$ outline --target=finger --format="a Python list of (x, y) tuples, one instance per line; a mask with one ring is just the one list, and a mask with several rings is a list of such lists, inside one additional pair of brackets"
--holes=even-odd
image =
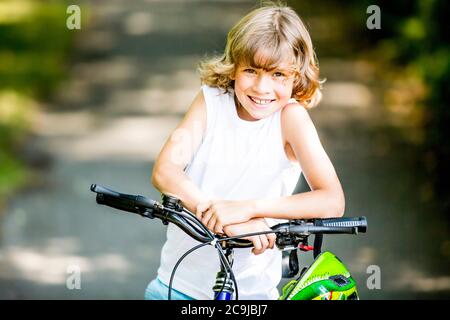
[(276, 237), (274, 234), (268, 234), (269, 246), (270, 249), (273, 249), (275, 247)]
[(207, 226), (208, 229), (214, 232), (217, 218), (214, 216), (212, 216), (209, 220), (206, 226)]
[(260, 251), (260, 253), (262, 253), (266, 250), (269, 245), (269, 243), (268, 239), (266, 235), (259, 235), (262, 247)]
[(262, 247), (261, 242), (259, 236), (253, 236), (252, 239), (253, 245), (254, 247), (252, 251), (255, 255), (257, 255), (259, 254)]
[(204, 212), (201, 218), (201, 222), (206, 226), (207, 226), (209, 220), (210, 220), (212, 213), (212, 211), (208, 209), (206, 212)]
[(266, 249), (269, 247), (269, 240), (267, 236), (268, 235), (260, 235), (261, 241), (263, 245), (263, 248)]
[(198, 204), (200, 205), (197, 205), (196, 210), (196, 217), (200, 219), (201, 219), (201, 217), (203, 212), (202, 208), (202, 204)]
[(209, 208), (210, 203), (209, 202), (205, 202), (197, 205), (196, 216), (199, 219), (201, 219), (204, 212), (205, 211)]
[(217, 234), (223, 234), (224, 232), (222, 224), (216, 221), (216, 226), (215, 224), (214, 232)]

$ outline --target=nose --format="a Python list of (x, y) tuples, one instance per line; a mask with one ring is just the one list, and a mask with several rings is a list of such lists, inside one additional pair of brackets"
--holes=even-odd
[(265, 94), (270, 93), (271, 89), (271, 79), (269, 76), (262, 74), (263, 75), (258, 75), (258, 76), (255, 80), (253, 88), (254, 92), (260, 94)]

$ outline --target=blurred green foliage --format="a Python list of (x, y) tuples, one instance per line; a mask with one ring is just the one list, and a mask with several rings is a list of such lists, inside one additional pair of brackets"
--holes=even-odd
[(65, 76), (73, 35), (66, 27), (66, 11), (67, 5), (62, 1), (14, 0), (1, 0), (0, 5), (0, 207), (5, 198), (25, 183), (29, 172), (23, 160), (19, 160), (20, 149), (30, 133), (33, 118), (39, 101), (47, 98)]
[[(327, 16), (338, 18), (341, 25), (329, 30), (328, 39), (322, 32), (315, 35), (312, 27), (312, 39), (323, 38), (328, 41), (317, 50), (319, 57), (328, 56), (356, 59), (361, 58), (367, 59), (377, 67), (378, 80), (374, 85), (379, 86), (384, 94), (384, 104), (387, 110), (396, 121), (398, 128), (406, 142), (411, 143), (417, 150), (417, 175), (423, 174), (423, 185), (417, 187), (424, 190), (424, 202), (436, 203), (442, 213), (450, 213), (450, 115), (450, 40), (448, 22), (450, 2), (443, 0), (349, 0), (345, 1), (331, 0), (323, 0), (319, 3), (306, 3), (302, 1), (287, 1), (299, 14)], [(367, 12), (367, 8), (372, 5), (377, 5), (381, 13), (381, 28), (368, 30), (366, 22), (373, 12)], [(313, 27), (320, 29), (320, 22)], [(327, 24), (329, 19), (325, 19), (322, 23)]]
[(450, 111), (449, 107), (450, 103), (450, 34), (448, 24), (448, 15), (450, 7), (450, 2), (443, 0), (401, 0), (399, 1), (374, 1), (381, 8), (382, 22), (382, 29), (375, 33), (369, 33), (371, 41), (375, 46), (377, 54), (389, 64), (397, 75), (394, 81), (407, 83), (411, 85), (404, 88), (403, 95), (413, 97), (409, 114), (420, 113), (421, 117), (416, 129), (423, 131), (423, 136), (418, 147), (420, 151), (418, 162), (424, 173), (426, 190), (432, 190), (432, 199), (444, 213), (450, 212), (450, 150)]
[[(385, 99), (387, 108), (403, 117), (405, 126), (413, 126), (419, 137), (413, 140), (421, 151), (418, 155), (418, 162), (425, 173), (427, 188), (446, 212), (450, 212), (450, 149), (450, 107), (449, 95), (450, 81), (450, 39), (447, 18), (450, 2), (443, 0), (399, 0), (395, 1), (351, 0), (343, 1), (323, 0), (319, 3), (296, 1), (286, 1), (303, 16), (310, 16), (313, 39), (321, 39), (322, 46), (318, 50), (319, 57), (326, 56), (356, 58), (356, 51), (365, 54), (373, 63), (383, 65), (378, 69), (383, 73), (381, 85), (385, 88)], [(47, 98), (66, 74), (66, 68), (74, 33), (66, 28), (66, 1), (35, 0), (1, 0), (0, 5), (0, 199), (26, 181), (26, 171), (17, 156), (21, 145), (29, 133), (36, 101)], [(366, 11), (369, 5), (378, 5), (381, 11), (381, 30), (370, 30), (366, 28), (366, 21), (369, 15)], [(319, 15), (322, 19), (313, 19)]]

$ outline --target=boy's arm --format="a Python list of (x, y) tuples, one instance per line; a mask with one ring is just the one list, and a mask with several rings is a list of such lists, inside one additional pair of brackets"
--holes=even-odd
[(259, 217), (282, 218), (286, 219), (339, 217), (343, 215), (345, 206), (344, 194), (335, 170), (320, 141), (316, 130), (311, 120), (307, 111), (301, 106), (297, 104), (289, 104), (282, 110), (281, 117), (283, 135), (292, 148), (298, 161), (299, 161), (303, 173), (312, 191), (284, 197), (269, 199), (259, 199), (254, 201), (254, 217)]
[(190, 211), (195, 212), (198, 204), (209, 200), (183, 171), (191, 160), (195, 152), (201, 143), (206, 126), (206, 107), (203, 93), (201, 90), (195, 98), (185, 116), (166, 142), (159, 154), (154, 164), (151, 181), (152, 183), (161, 193), (174, 196), (181, 200), (184, 206)]
[(316, 130), (305, 108), (297, 104), (289, 104), (282, 110), (281, 119), (283, 135), (292, 148), (312, 191), (283, 197), (245, 200), (212, 200), (205, 205), (207, 210), (196, 213), (197, 217), (210, 229), (218, 233), (226, 226), (245, 222), (255, 218), (294, 219), (324, 218), (339, 217), (343, 215), (345, 206), (344, 194), (339, 180), (332, 164), (321, 144)]

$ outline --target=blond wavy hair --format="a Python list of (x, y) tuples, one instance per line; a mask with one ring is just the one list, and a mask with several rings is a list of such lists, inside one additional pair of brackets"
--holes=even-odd
[(324, 81), (319, 80), (319, 67), (310, 36), (304, 24), (294, 10), (286, 6), (272, 3), (256, 9), (250, 12), (235, 25), (231, 29), (228, 33), (226, 47), (223, 55), (201, 61), (198, 69), (202, 83), (210, 86), (222, 88), (226, 91), (234, 88), (234, 80), (232, 80), (238, 65), (246, 65), (267, 70), (275, 69), (281, 62), (292, 61), (293, 74), (295, 77), (292, 95), (294, 99), (308, 109), (317, 105), (321, 99), (321, 85)]

